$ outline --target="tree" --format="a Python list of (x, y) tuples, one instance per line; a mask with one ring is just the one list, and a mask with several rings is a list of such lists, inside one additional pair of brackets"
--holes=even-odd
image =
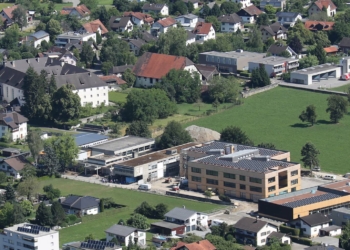
[(207, 190), (204, 192), (204, 196), (209, 199), (212, 197), (212, 191), (211, 190)]
[(201, 15), (203, 17), (209, 16), (211, 13), (210, 14), (211, 10), (210, 7), (206, 4), (204, 4)]
[(264, 67), (264, 65), (260, 65), (259, 68), (253, 69), (252, 72), (252, 77), (250, 83), (252, 86), (253, 87), (263, 87), (271, 84), (270, 78), (269, 77)]
[(85, 63), (86, 67), (90, 68), (91, 67), (93, 58), (95, 54), (91, 47), (87, 42), (83, 42), (82, 49), (80, 55), (81, 62)]
[(177, 28), (172, 27), (168, 29), (166, 33), (162, 33), (159, 37), (158, 41), (157, 41), (156, 45), (158, 48), (158, 53), (171, 55), (182, 56), (186, 56), (186, 49), (187, 33), (185, 29), (181, 27)]
[[(20, 32), (18, 28), (18, 25), (14, 24), (5, 30), (5, 32), (4, 36), (1, 40), (1, 45), (3, 48), (10, 49), (14, 49), (18, 47), (18, 43), (20, 35)], [(17, 59), (18, 58), (13, 58), (9, 53), (9, 58)], [(19, 57), (18, 59), (20, 59)]]
[(223, 14), (231, 14), (235, 13), (239, 11), (241, 6), (239, 6), (241, 5), (233, 2), (230, 2), (226, 1), (228, 2), (224, 2), (220, 5), (220, 9)]
[(220, 103), (216, 98), (213, 103), (212, 101), (212, 107), (215, 108), (216, 112), (218, 111), (218, 107), (220, 106)]
[(187, 143), (192, 141), (192, 139), (189, 133), (183, 128), (182, 127), (180, 123), (175, 121), (170, 121), (167, 125), (164, 130), (164, 132), (161, 137), (157, 146), (161, 149), (169, 148), (172, 147)]
[(229, 126), (222, 130), (220, 138), (220, 141), (232, 143), (234, 143), (246, 145), (253, 146), (254, 144), (245, 133), (239, 127), (233, 126)]
[(286, 51), (282, 51), (279, 55), (281, 57), (290, 58), (291, 56), (291, 55), (288, 51), (284, 50)]
[(93, 234), (90, 234), (86, 236), (84, 240), (85, 241), (91, 240), (95, 240), (95, 238)]
[(307, 56), (302, 58), (302, 59), (299, 60), (299, 69), (309, 68), (310, 67), (314, 66), (319, 65), (319, 62), (317, 57), (313, 55), (307, 55)]
[(39, 130), (30, 130), (27, 136), (27, 141), (30, 152), (35, 161), (36, 164), (39, 156), (39, 154), (43, 148), (43, 142), (41, 138), (41, 135)]
[(112, 133), (111, 133), (114, 137), (118, 137), (121, 136), (121, 132), (122, 128), (121, 124), (117, 123), (113, 123), (110, 127), (110, 128), (112, 131)]
[(323, 64), (326, 63), (326, 53), (323, 48), (321, 44), (318, 43), (315, 48), (312, 52), (313, 55), (316, 56), (319, 62), (319, 64)]
[(36, 216), (35, 219), (37, 224), (43, 226), (49, 226), (53, 225), (53, 218), (52, 213), (50, 207), (48, 207), (44, 204), (46, 203), (41, 202), (36, 212)]
[(210, 85), (209, 83), (208, 90), (209, 99), (212, 103), (216, 100), (220, 102), (221, 103), (233, 103), (238, 99), (239, 95), (239, 88), (240, 84), (238, 79), (233, 77), (226, 78), (221, 76), (214, 76), (210, 81)]
[(29, 200), (39, 189), (39, 182), (37, 178), (35, 177), (28, 177), (30, 178), (26, 178), (23, 182), (19, 183), (18, 188), (17, 186), (17, 191), (19, 195), (26, 196)]
[(140, 121), (133, 121), (126, 130), (126, 135), (130, 135), (142, 137), (149, 138), (151, 138), (151, 132), (148, 127), (148, 125), (146, 122)]
[(299, 116), (299, 118), (302, 122), (306, 122), (305, 121), (312, 123), (311, 124), (312, 127), (316, 121), (317, 116), (316, 111), (316, 107), (314, 105), (310, 105), (308, 106), (307, 106), (306, 110), (302, 112)]
[(44, 146), (44, 150), (45, 154), (43, 156), (42, 161), (46, 168), (46, 173), (50, 176), (51, 176), (58, 172), (60, 165), (59, 160), (56, 154), (56, 153), (51, 145), (46, 145)]
[(339, 247), (344, 249), (346, 250), (350, 250), (350, 222), (348, 221), (347, 220), (346, 225), (343, 225), (342, 229), (342, 233), (339, 239)]
[(56, 122), (68, 122), (69, 120), (73, 120), (78, 118), (80, 113), (81, 105), (80, 98), (77, 93), (73, 93), (74, 87), (73, 85), (67, 84), (68, 85), (64, 85), (60, 88), (53, 94), (52, 101), (52, 116)]
[(267, 14), (271, 14), (272, 15), (276, 13), (277, 9), (271, 5), (270, 6), (269, 4), (265, 6), (264, 9)]
[(129, 46), (128, 43), (122, 40), (115, 34), (111, 34), (103, 44), (102, 47), (100, 54), (100, 58), (102, 62), (104, 62), (108, 61), (112, 62), (114, 66), (127, 65), (132, 65), (136, 62), (136, 58), (133, 52), (130, 52)]
[(16, 224), (17, 224), (25, 222), (24, 210), (23, 209), (19, 203), (14, 203), (13, 206), (13, 223)]
[(112, 62), (108, 61), (104, 62), (102, 62), (102, 67), (101, 69), (104, 75), (108, 75), (113, 67), (114, 66)]
[(13, 204), (9, 202), (6, 202), (2, 207), (0, 211), (0, 227), (3, 228), (10, 226), (12, 224), (13, 224), (14, 219), (13, 208)]
[(265, 148), (275, 150), (276, 148), (274, 144), (272, 143), (263, 143), (263, 142), (257, 145), (257, 147), (261, 148)]
[(330, 115), (330, 120), (335, 123), (338, 123), (341, 118), (347, 113), (347, 105), (348, 103), (346, 99), (339, 95), (332, 95), (327, 98), (328, 106), (327, 111), (326, 109), (327, 114), (329, 111)]
[(194, 6), (192, 2), (188, 1), (187, 4), (188, 13), (192, 13), (194, 10)]
[(5, 189), (6, 190), (5, 195), (6, 202), (7, 201), (11, 202), (14, 201), (16, 198), (15, 191), (12, 185), (8, 184)]
[(129, 225), (129, 226), (141, 229), (145, 229), (149, 228), (150, 224), (148, 222), (147, 218), (144, 216), (140, 214), (135, 214), (127, 220), (127, 225)]
[(20, 4), (16, 9), (12, 11), (12, 15), (14, 16), (12, 18), (21, 28), (22, 31), (24, 26), (25, 27), (27, 24), (27, 10), (23, 7)]
[(271, 23), (267, 14), (265, 13), (263, 13), (259, 15), (256, 21), (256, 24), (259, 26), (267, 26), (271, 24)]
[(210, 12), (210, 15), (218, 17), (221, 15), (221, 11), (219, 6), (217, 6), (219, 5), (215, 3)]
[(79, 5), (83, 4), (87, 6), (86, 7), (92, 11), (96, 9), (98, 5), (98, 1), (96, 0), (81, 0)]
[(288, 44), (291, 49), (298, 54), (300, 54), (302, 52), (303, 46), (299, 38), (297, 37), (299, 36), (295, 36), (290, 40), (289, 44)]
[(50, 78), (50, 80), (48, 84), (47, 93), (48, 93), (50, 97), (52, 97), (54, 93), (55, 92), (57, 91), (57, 87), (56, 80), (54, 74), (52, 74)]
[(49, 34), (50, 36), (50, 40), (53, 41), (55, 40), (55, 37), (63, 32), (61, 25), (58, 21), (54, 19), (50, 19), (46, 26), (46, 30)]
[[(221, 23), (216, 16), (212, 15), (213, 16), (208, 16), (205, 18), (205, 22), (207, 23), (211, 23), (215, 31), (218, 32), (221, 30)], [(226, 3), (230, 3), (232, 2), (228, 2)]]
[(311, 142), (307, 142), (303, 147), (301, 151), (301, 156), (303, 157), (301, 160), (304, 164), (305, 167), (309, 167), (311, 169), (315, 166), (319, 166), (319, 161), (317, 155), (321, 153), (316, 149), (316, 148)]
[(60, 202), (56, 201), (54, 201), (51, 206), (52, 219), (53, 225), (60, 225), (63, 221), (64, 223), (65, 217), (66, 219), (66, 214)]
[(33, 204), (28, 200), (23, 200), (20, 204), (22, 208), (24, 216), (29, 216), (33, 211)]
[(54, 200), (55, 198), (59, 198), (61, 195), (61, 193), (59, 189), (57, 189), (53, 188), (52, 184), (50, 184), (45, 186), (44, 185), (43, 189), (46, 195), (46, 197), (50, 200)]
[(0, 174), (0, 184), (4, 183), (5, 181), (6, 183), (7, 178), (6, 173), (1, 171)]
[(262, 52), (263, 50), (264, 43), (263, 42), (261, 32), (256, 26), (253, 26), (250, 33), (249, 34), (249, 39), (247, 43), (247, 48), (248, 46), (250, 50), (257, 52)]
[(137, 207), (134, 211), (134, 213), (142, 215), (147, 217), (152, 218), (154, 213), (154, 209), (151, 205), (147, 204), (149, 203), (145, 201), (141, 203), (139, 207)]
[(100, 212), (104, 212), (104, 201), (102, 198), (100, 201), (100, 205), (99, 203), (100, 207)]
[(168, 207), (167, 205), (163, 203), (160, 203), (156, 205), (155, 208), (154, 213), (155, 211), (154, 218), (160, 219), (164, 219), (164, 215), (168, 212)]
[(128, 69), (123, 73), (122, 78), (123, 80), (127, 82), (128, 87), (132, 87), (134, 84), (136, 80), (136, 76), (134, 74), (131, 69)]

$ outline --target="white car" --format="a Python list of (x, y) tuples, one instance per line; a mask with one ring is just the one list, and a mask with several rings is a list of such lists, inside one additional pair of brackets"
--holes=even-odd
[(316, 166), (311, 169), (313, 171), (317, 171), (317, 172), (321, 171), (321, 168), (318, 166)]

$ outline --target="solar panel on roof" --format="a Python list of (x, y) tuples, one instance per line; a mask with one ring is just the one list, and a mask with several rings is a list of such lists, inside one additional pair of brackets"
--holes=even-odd
[(13, 119), (10, 117), (5, 117), (4, 120), (7, 124), (8, 123), (13, 122)]
[(325, 194), (324, 194), (317, 196), (306, 198), (299, 200), (285, 203), (282, 205), (288, 207), (293, 208), (300, 207), (306, 205), (314, 203), (323, 202), (321, 201), (329, 200), (340, 197), (340, 195), (329, 193)]

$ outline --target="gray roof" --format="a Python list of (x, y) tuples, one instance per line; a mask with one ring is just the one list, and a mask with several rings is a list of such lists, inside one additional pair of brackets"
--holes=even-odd
[(66, 197), (66, 199), (61, 202), (62, 206), (65, 207), (81, 210), (90, 208), (99, 207), (99, 199), (94, 197), (88, 196), (84, 196), (84, 197), (73, 195), (69, 195), (71, 196)]
[(283, 46), (285, 45), (276, 44), (272, 44), (269, 48), (267, 52), (269, 52), (274, 55), (278, 55), (282, 53), (282, 52), (287, 50), (287, 49), (294, 52), (295, 55), (296, 53), (287, 45)]
[(295, 208), (307, 205), (329, 200), (341, 197), (341, 195), (333, 193), (327, 193), (323, 194), (315, 196), (302, 199), (285, 203), (283, 204), (282, 205), (286, 207)]
[(173, 218), (181, 220), (185, 220), (192, 216), (192, 215), (198, 213), (195, 211), (186, 209), (184, 208), (176, 207), (170, 211), (163, 216)]
[(244, 217), (238, 221), (237, 222), (234, 226), (237, 229), (245, 230), (250, 232), (254, 232), (256, 233), (260, 231), (260, 230), (268, 224), (269, 224), (276, 227), (277, 229), (277, 226), (273, 224), (268, 223), (268, 222), (252, 218), (246, 217)]
[(111, 29), (117, 29), (126, 27), (126, 25), (127, 25), (130, 20), (131, 22), (131, 17), (120, 17), (112, 16), (109, 21), (109, 25)]
[(326, 246), (322, 245), (318, 246), (312, 246), (304, 249), (307, 250), (343, 250), (345, 249), (341, 248), (331, 245)]
[(299, 14), (300, 16), (300, 13), (292, 12), (277, 12), (276, 15), (277, 17), (281, 17), (296, 18)]
[(79, 133), (74, 135), (75, 139), (75, 142), (78, 147), (83, 145), (87, 144), (104, 140), (108, 139), (108, 136), (103, 135), (94, 133)]
[(277, 232), (273, 232), (267, 237), (271, 239), (274, 238), (275, 238), (279, 240), (283, 238), (283, 237), (287, 235), (285, 233)]
[(163, 9), (164, 6), (166, 6), (166, 4), (162, 4), (154, 3), (156, 4), (151, 3), (147, 3), (143, 5), (142, 9), (145, 10), (152, 10), (161, 11), (159, 10)]
[(264, 29), (268, 32), (273, 36), (277, 34), (278, 31), (281, 31), (285, 33), (287, 32), (287, 29), (278, 22), (276, 22), (268, 26), (261, 26), (260, 30)]
[(165, 221), (161, 221), (153, 223), (152, 222), (151, 226), (155, 226), (169, 229), (176, 229), (174, 228), (184, 227), (184, 225), (180, 225), (178, 224)]
[(324, 228), (320, 229), (320, 230), (328, 232), (340, 229), (342, 229), (342, 227), (340, 226), (335, 225), (331, 225), (331, 226)]
[(198, 16), (191, 13), (183, 15), (176, 17), (174, 18), (176, 19), (183, 18), (190, 19), (194, 19), (198, 18)]
[(104, 232), (116, 235), (125, 237), (130, 235), (131, 234), (136, 231), (139, 231), (139, 229), (127, 226), (115, 224), (108, 229)]
[(333, 211), (346, 214), (350, 214), (350, 209), (343, 207), (341, 207), (339, 208), (331, 210)]
[(232, 23), (234, 24), (242, 22), (242, 18), (235, 13), (228, 15), (223, 15), (218, 18), (219, 21), (223, 23)]
[(48, 36), (50, 35), (46, 32), (42, 30), (38, 31), (34, 33), (29, 35), (30, 36), (37, 38), (35, 39), (40, 39)]
[(305, 75), (314, 74), (321, 72), (334, 70), (334, 69), (338, 68), (338, 66), (330, 63), (325, 63), (327, 64), (323, 64), (314, 66), (307, 68), (302, 69), (294, 71), (291, 74), (292, 78), (293, 78), (293, 74), (301, 74)]
[(144, 31), (138, 32), (137, 36), (141, 39), (147, 42), (154, 42), (158, 40), (158, 38), (152, 35), (148, 32), (143, 30)]
[(115, 66), (111, 69), (110, 73), (117, 74), (121, 73), (121, 74), (125, 72), (127, 69), (131, 69), (132, 70), (134, 66), (135, 65), (123, 65), (121, 66)]
[(67, 84), (72, 84), (77, 90), (81, 89), (99, 87), (104, 87), (108, 86), (107, 83), (102, 80), (96, 75), (90, 72), (85, 72), (87, 73), (81, 73), (65, 75), (61, 75), (57, 77), (56, 78), (57, 87), (59, 88)]
[(196, 37), (196, 34), (188, 30), (186, 31), (187, 33), (187, 40), (190, 40)]
[(139, 38), (135, 39), (127, 39), (126, 41), (129, 43), (133, 44), (135, 47), (140, 48), (146, 43), (145, 41)]
[(328, 223), (332, 220), (331, 219), (322, 214), (318, 213), (315, 213), (310, 215), (298, 218), (307, 224), (312, 227), (314, 226), (323, 224)]
[(149, 143), (154, 143), (155, 140), (151, 138), (146, 138), (134, 136), (125, 136), (123, 137), (114, 139), (102, 144), (98, 145), (92, 147), (94, 151), (106, 151), (104, 150), (112, 151), (116, 151), (138, 146), (142, 144)]

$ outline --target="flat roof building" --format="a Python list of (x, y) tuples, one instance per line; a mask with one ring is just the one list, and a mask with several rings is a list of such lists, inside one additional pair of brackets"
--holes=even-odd
[(210, 188), (228, 196), (252, 200), (256, 202), (262, 198), (292, 192), (300, 189), (300, 164), (289, 162), (290, 158), (290, 153), (285, 151), (267, 149), (216, 141), (200, 144), (185, 151), (181, 159), (185, 159), (182, 164), (183, 174), (188, 175), (189, 189), (194, 190), (204, 191)]
[(350, 187), (349, 180), (345, 180), (343, 181), (335, 182), (318, 186), (307, 188), (295, 192), (267, 198), (259, 200), (258, 206), (259, 210), (259, 215), (283, 221), (288, 221), (315, 213), (320, 213), (328, 216), (332, 211), (334, 209), (342, 207), (350, 208)]
[(221, 72), (236, 73), (241, 70), (248, 70), (248, 62), (262, 59), (265, 55), (265, 53), (261, 53), (251, 52), (240, 50), (236, 50), (238, 51), (222, 52), (211, 51), (209, 52), (204, 52), (199, 54), (199, 64), (203, 64), (216, 66), (218, 71)]
[(259, 68), (261, 64), (262, 65), (264, 66), (265, 70), (270, 77), (274, 77), (298, 68), (299, 66), (299, 62), (298, 64), (299, 59), (287, 58), (283, 57), (271, 56), (251, 61), (248, 63), (249, 67), (249, 71), (251, 72), (255, 69)]
[(73, 44), (76, 43), (87, 41), (92, 38), (95, 43), (96, 41), (96, 34), (94, 33), (85, 33), (71, 32), (67, 32), (62, 34), (61, 34), (56, 37), (55, 44), (57, 46), (64, 47), (66, 44), (71, 43)]
[(73, 135), (75, 140), (76, 145), (81, 148), (85, 148), (94, 146), (100, 144), (104, 143), (104, 142), (108, 141), (108, 136), (103, 135), (95, 133), (81, 133)]
[(292, 83), (304, 84), (305, 85), (310, 85), (315, 82), (319, 82), (323, 80), (327, 80), (330, 78), (334, 78), (339, 79), (342, 73), (341, 69), (342, 68), (338, 66), (333, 64), (327, 63), (325, 64), (319, 65), (299, 70), (292, 72), (290, 78)]

